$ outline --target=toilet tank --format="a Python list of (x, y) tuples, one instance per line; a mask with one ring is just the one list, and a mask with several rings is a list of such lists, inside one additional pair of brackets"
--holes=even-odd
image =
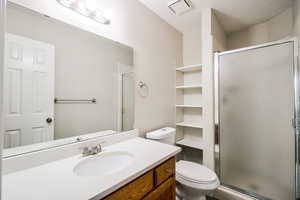
[(160, 129), (150, 132), (149, 131), (146, 135), (146, 138), (149, 139), (155, 140), (159, 142), (174, 145), (175, 143), (176, 133), (176, 129), (168, 127)]

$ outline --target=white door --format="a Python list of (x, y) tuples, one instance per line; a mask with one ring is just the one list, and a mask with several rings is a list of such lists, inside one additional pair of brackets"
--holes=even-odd
[(4, 139), (4, 148), (9, 148), (47, 141), (54, 139), (54, 81), (55, 53), (54, 46), (27, 38), (11, 34), (6, 34), (5, 62), (4, 77), (4, 126), (5, 130)]

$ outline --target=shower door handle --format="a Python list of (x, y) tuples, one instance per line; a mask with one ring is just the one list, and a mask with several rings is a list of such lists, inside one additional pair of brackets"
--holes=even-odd
[[(295, 127), (295, 129), (300, 131), (300, 120), (296, 118), (293, 118), (292, 121), (292, 125), (294, 129)], [(298, 135), (298, 132), (297, 133)]]
[(296, 122), (295, 118), (292, 118), (291, 123), (292, 123), (292, 127), (295, 128), (296, 128)]

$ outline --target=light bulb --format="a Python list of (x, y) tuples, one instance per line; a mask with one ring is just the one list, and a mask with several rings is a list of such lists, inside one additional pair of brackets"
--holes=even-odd
[(83, 15), (103, 24), (110, 24), (110, 20), (105, 17), (101, 11), (97, 9), (97, 0), (56, 0), (57, 2), (66, 7), (67, 7), (72, 10)]

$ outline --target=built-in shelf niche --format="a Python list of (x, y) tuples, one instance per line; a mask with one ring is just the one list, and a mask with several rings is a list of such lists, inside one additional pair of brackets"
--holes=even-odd
[(181, 107), (176, 109), (176, 122), (179, 123), (193, 124), (199, 126), (197, 127), (202, 126), (202, 108), (188, 107)]
[(182, 67), (176, 68), (176, 71), (185, 72), (199, 71), (202, 70), (202, 64), (197, 64), (195, 65), (184, 66)]
[(188, 147), (200, 150), (203, 150), (204, 144), (203, 145), (202, 129), (197, 128), (177, 126), (177, 133), (179, 137), (178, 138), (176, 143), (177, 145), (182, 146)]
[(188, 127), (193, 128), (200, 128), (198, 129), (203, 128), (203, 124), (200, 122), (188, 122), (182, 121), (184, 122), (180, 122), (176, 123), (176, 126)]
[(202, 91), (202, 87), (199, 88), (179, 89), (176, 90), (177, 97), (176, 101), (176, 105), (185, 105), (189, 106), (202, 107), (202, 101), (203, 103), (202, 97), (203, 99)]
[(176, 78), (177, 82), (176, 86), (202, 86), (202, 65), (190, 65), (192, 66), (188, 66), (179, 68), (176, 69)]
[(203, 86), (199, 84), (197, 85), (186, 85), (176, 86), (176, 89), (201, 89), (202, 87)]
[(177, 104), (176, 107), (179, 108), (202, 108), (202, 105), (198, 104), (200, 105), (192, 104)]
[(202, 116), (203, 105), (202, 96), (203, 98), (202, 92), (203, 88), (202, 81), (202, 67), (201, 63), (196, 65), (193, 65), (176, 68), (176, 106), (176, 117), (177, 141), (177, 145), (183, 146), (199, 150), (203, 150), (203, 140), (202, 133), (203, 129)]

